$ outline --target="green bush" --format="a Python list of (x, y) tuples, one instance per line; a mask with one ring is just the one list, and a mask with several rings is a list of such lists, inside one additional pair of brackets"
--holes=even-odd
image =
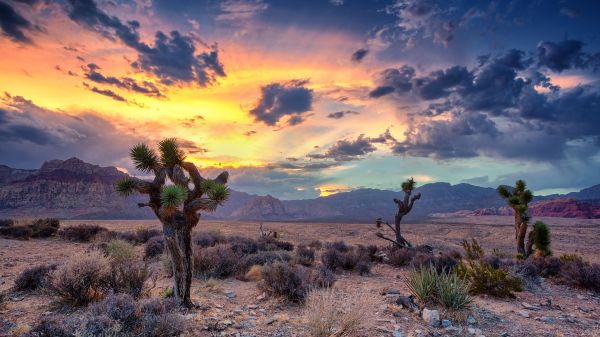
[(455, 270), (457, 274), (467, 280), (472, 294), (485, 294), (497, 297), (504, 298), (508, 297), (515, 298), (514, 292), (518, 292), (523, 290), (522, 279), (518, 277), (512, 276), (508, 270), (501, 268), (495, 268), (481, 260), (461, 262)]
[(455, 273), (451, 272), (452, 273), (441, 272), (437, 281), (436, 294), (437, 301), (447, 309), (454, 310), (460, 310), (468, 307), (471, 302), (471, 298), (469, 295), (469, 285), (465, 280)]
[(535, 252), (537, 256), (547, 256), (552, 254), (551, 248), (551, 244), (550, 231), (547, 225), (544, 222), (538, 221), (533, 225), (533, 242), (535, 246)]

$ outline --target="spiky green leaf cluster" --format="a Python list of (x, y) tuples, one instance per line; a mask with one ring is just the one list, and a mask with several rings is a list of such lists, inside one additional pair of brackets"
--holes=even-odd
[(164, 186), (161, 192), (161, 200), (162, 204), (168, 207), (176, 207), (184, 203), (187, 197), (187, 192), (184, 187), (175, 185)]
[(203, 194), (207, 194), (208, 192), (209, 191), (214, 188), (214, 186), (218, 184), (215, 181), (208, 179), (204, 180), (200, 183), (200, 189)]
[(154, 151), (145, 144), (141, 143), (134, 146), (130, 151), (130, 156), (133, 161), (136, 168), (141, 171), (147, 173), (153, 170), (157, 166), (159, 162), (158, 157)]
[(527, 204), (533, 200), (533, 194), (530, 190), (526, 189), (526, 183), (522, 180), (518, 180), (515, 185), (511, 192), (509, 191), (506, 186), (498, 186), (497, 191), (502, 198), (507, 199), (508, 204), (512, 207), (519, 211), (525, 211), (527, 208)]
[(211, 199), (219, 203), (221, 203), (225, 201), (229, 196), (230, 192), (229, 188), (225, 185), (216, 183), (207, 193), (210, 199)]
[(124, 178), (118, 181), (117, 182), (115, 188), (118, 193), (125, 196), (128, 196), (134, 192), (135, 182), (133, 179), (129, 178)]
[(533, 230), (533, 238), (535, 247), (538, 254), (543, 256), (552, 255), (551, 248), (551, 243), (550, 232), (549, 228), (545, 223), (541, 221), (537, 221), (534, 225)]
[(175, 165), (180, 164), (185, 160), (185, 153), (180, 149), (176, 139), (174, 138), (168, 138), (159, 142), (160, 159), (163, 165), (167, 167), (171, 167)]
[(416, 185), (416, 183), (412, 177), (403, 182), (401, 186), (403, 192), (409, 192), (413, 191)]

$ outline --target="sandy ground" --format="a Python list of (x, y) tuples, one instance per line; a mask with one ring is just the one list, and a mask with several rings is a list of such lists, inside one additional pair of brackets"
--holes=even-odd
[[(429, 328), (417, 316), (393, 305), (393, 297), (380, 295), (384, 289), (393, 288), (404, 294), (409, 294), (403, 280), (409, 271), (405, 268), (400, 269), (385, 265), (376, 265), (369, 276), (347, 273), (338, 274), (337, 288), (351, 297), (359, 293), (367, 293), (375, 299), (370, 311), (374, 317), (369, 320), (368, 327), (360, 336), (391, 336), (396, 329), (404, 336), (431, 336), (457, 335), (470, 336), (469, 328), (478, 335), (499, 336), (506, 332), (509, 336), (600, 336), (600, 297), (595, 294), (546, 282), (539, 286), (533, 286), (518, 294), (516, 299), (505, 300), (483, 297), (475, 297), (472, 311), (476, 324), (453, 321), (454, 326), (461, 328), (460, 332), (447, 331), (442, 328)], [(256, 283), (229, 279), (212, 282), (197, 280), (193, 284), (193, 300), (202, 307), (185, 315), (197, 329), (193, 336), (304, 336), (303, 307), (263, 296)], [(509, 253), (513, 251), (513, 228), (510, 217), (475, 217), (455, 219), (438, 219), (431, 223), (402, 225), (408, 239), (416, 243), (427, 243), (438, 249), (459, 249), (463, 239), (476, 238), (488, 252), (495, 248)], [(76, 254), (84, 254), (90, 244), (73, 243), (54, 238), (50, 239), (23, 241), (0, 239), (0, 291), (8, 291), (20, 271), (40, 263), (61, 262)], [(281, 223), (264, 223), (264, 229), (278, 232), (283, 239), (299, 244), (314, 240), (331, 241), (343, 240), (353, 244), (384, 244), (381, 240), (374, 237), (374, 225), (355, 224)], [(548, 218), (543, 220), (551, 226), (555, 254), (577, 252), (590, 261), (600, 262), (600, 220), (589, 220)], [(12, 293), (4, 304), (0, 306), (0, 317), (25, 328), (34, 325), (40, 316), (55, 310), (56, 304), (52, 297), (42, 294), (26, 294)], [(225, 234), (234, 234), (252, 237), (259, 235), (259, 222), (202, 221), (196, 230), (218, 230)], [(61, 226), (83, 223), (98, 223), (112, 230), (126, 231), (141, 227), (161, 228), (157, 221), (77, 221), (61, 221)], [(154, 296), (170, 285), (170, 279), (161, 274), (153, 291)], [(539, 310), (525, 310), (523, 302), (539, 306)], [(219, 331), (206, 331), (204, 327), (219, 326)], [(529, 317), (523, 317), (523, 309)]]

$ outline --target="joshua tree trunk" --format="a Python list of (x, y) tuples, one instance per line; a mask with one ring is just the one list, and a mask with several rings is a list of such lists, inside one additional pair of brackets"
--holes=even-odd
[(402, 189), (405, 194), (403, 200), (395, 198), (393, 199), (396, 204), (398, 209), (395, 216), (394, 226), (391, 226), (388, 222), (384, 222), (381, 218), (376, 218), (376, 226), (381, 229), (381, 225), (384, 224), (394, 233), (394, 239), (387, 237), (381, 232), (376, 233), (377, 236), (392, 243), (401, 248), (408, 248), (412, 247), (411, 243), (402, 236), (401, 231), (401, 219), (411, 211), (415, 201), (420, 199), (421, 195), (419, 192), (413, 196), (412, 193), (416, 184), (414, 180), (410, 178), (402, 184)]
[[(192, 229), (198, 224), (200, 215), (198, 211), (213, 211), (229, 196), (229, 190), (225, 185), (228, 179), (228, 173), (224, 172), (214, 179), (206, 179), (202, 177), (194, 164), (184, 161), (185, 156), (179, 149), (175, 139), (166, 139), (159, 143), (160, 159), (150, 148), (143, 144), (135, 146), (131, 151), (131, 156), (138, 169), (147, 172), (152, 172), (156, 175), (152, 182), (143, 180), (133, 177), (127, 177), (117, 183), (117, 191), (125, 195), (136, 192), (149, 195), (149, 203), (140, 203), (138, 207), (150, 207), (162, 224), (165, 243), (172, 263), (173, 275), (173, 293), (176, 300), (183, 306), (192, 307), (191, 292), (191, 285), (193, 273), (193, 261), (191, 237)], [(174, 185), (166, 185), (167, 176)], [(189, 187), (192, 182), (193, 188)]]

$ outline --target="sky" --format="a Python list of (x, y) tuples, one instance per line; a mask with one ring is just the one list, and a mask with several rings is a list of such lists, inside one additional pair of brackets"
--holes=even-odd
[(319, 0), (284, 1), (280, 0), (135, 0), (123, 1), (84, 0), (0, 0), (0, 164), (21, 168), (38, 168), (46, 160), (76, 157), (95, 164), (114, 166), (138, 176), (127, 154), (131, 146), (142, 141), (151, 145), (164, 138), (175, 137), (207, 177), (227, 169), (231, 175), (230, 186), (236, 190), (286, 199), (305, 199), (361, 188), (398, 189), (402, 181), (411, 176), (420, 184), (435, 182), (465, 183), (493, 187), (523, 178), (537, 194), (574, 191), (600, 183), (600, 24), (597, 19), (599, 1), (507, 1)]

